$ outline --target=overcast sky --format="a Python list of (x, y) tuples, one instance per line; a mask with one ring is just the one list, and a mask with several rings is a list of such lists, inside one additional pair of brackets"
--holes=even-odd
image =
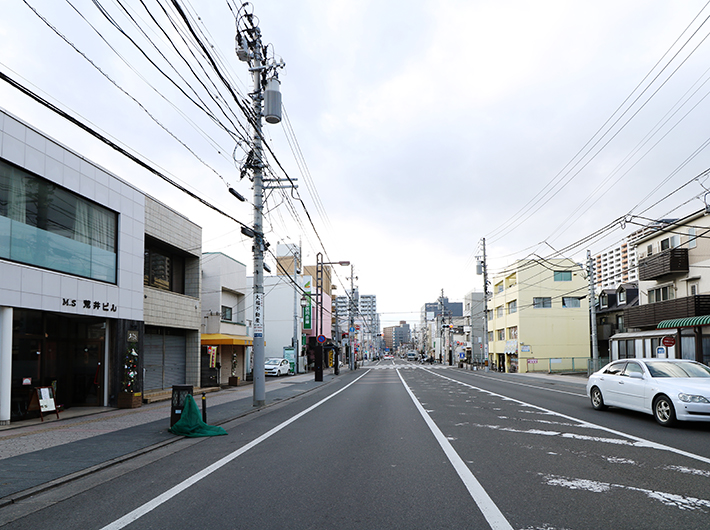
[[(361, 293), (376, 294), (383, 327), (404, 319), (416, 324), (420, 308), (443, 293), (452, 301), (462, 301), (466, 292), (483, 289), (474, 263), (484, 237), (491, 274), (517, 259), (533, 255), (569, 257), (583, 262), (588, 248), (595, 254), (617, 243), (649, 219), (681, 216), (704, 207), (707, 179), (692, 180), (708, 168), (708, 84), (710, 13), (704, 1), (644, 1), (307, 0), (257, 0), (252, 3), (265, 44), (287, 64), (279, 74), (284, 108), (295, 136), (288, 140), (286, 124), (264, 126), (265, 136), (285, 171), (299, 183), (296, 213), (277, 191), (267, 199), (266, 236), (274, 250), (277, 242), (303, 242), (305, 264), (314, 264), (322, 240), (328, 260), (351, 260)], [(227, 184), (252, 198), (249, 179), (239, 180), (238, 162), (244, 150), (171, 85), (99, 11), (97, 4), (180, 86), (198, 85), (138, 0), (0, 0), (0, 70), (118, 141), (206, 199), (250, 225), (252, 209), (226, 194)], [(203, 251), (222, 251), (252, 268), (251, 241), (240, 235), (239, 226), (172, 188), (0, 81), (0, 106), (188, 216), (203, 227)], [(235, 58), (233, 1), (178, 2), (190, 15), (243, 99), (252, 86), (246, 64)], [(122, 3), (167, 56), (163, 60), (120, 8)], [(159, 6), (167, 0), (143, 0), (175, 41)], [(338, 280), (349, 285), (350, 268), (338, 268)], [(61, 38), (27, 6), (33, 6), (66, 40)], [(586, 239), (620, 218), (603, 237)], [(305, 163), (299, 164), (291, 148), (296, 142)], [(311, 187), (301, 171), (307, 166)]]

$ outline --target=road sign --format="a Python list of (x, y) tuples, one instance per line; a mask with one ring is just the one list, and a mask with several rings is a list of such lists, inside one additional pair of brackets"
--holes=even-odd
[(319, 343), (323, 344), (326, 340), (326, 337), (323, 335), (318, 335), (317, 339), (318, 343)]
[(661, 358), (665, 358), (666, 356), (666, 347), (664, 346), (660, 346), (656, 347), (656, 357)]
[(662, 340), (662, 345), (666, 347), (671, 347), (675, 346), (676, 339), (672, 336), (664, 336)]

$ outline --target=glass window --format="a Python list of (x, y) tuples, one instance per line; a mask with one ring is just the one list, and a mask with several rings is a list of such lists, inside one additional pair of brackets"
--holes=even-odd
[(0, 257), (52, 270), (112, 283), (117, 282), (117, 236), (118, 214), (24, 170), (0, 160)]
[(660, 244), (661, 250), (662, 251), (666, 250), (670, 248), (670, 238), (666, 238), (666, 239), (661, 240)]
[(533, 307), (536, 308), (551, 308), (551, 298), (549, 297), (536, 297), (534, 298), (533, 299)]
[(495, 291), (496, 293), (500, 293), (504, 291), (504, 284), (502, 281), (495, 286)]
[(618, 302), (619, 304), (623, 304), (626, 303), (626, 295), (625, 290), (621, 289), (618, 292)]
[(563, 303), (562, 304), (563, 308), (579, 308), (580, 306), (580, 300), (579, 298), (569, 297), (563, 297), (562, 301)]
[(496, 330), (497, 338), (497, 340), (501, 341), (505, 340), (505, 329), (498, 329), (500, 330)]
[(632, 338), (631, 340), (622, 340), (618, 341), (619, 349), (619, 359), (631, 358), (635, 358), (635, 342)]
[(634, 362), (628, 362), (623, 373), (623, 375), (628, 375), (631, 373), (636, 373), (643, 374), (643, 370), (642, 368), (638, 363)]
[(496, 309), (496, 317), (499, 318), (504, 316), (504, 307), (502, 306), (498, 306)]
[(620, 362), (616, 362), (612, 363), (605, 369), (604, 374), (615, 375), (619, 375), (623, 370), (626, 364), (626, 361), (622, 361)]
[(232, 321), (232, 308), (227, 306), (222, 306), (221, 309), (221, 320), (226, 321)]
[(515, 300), (508, 303), (508, 314), (513, 314), (517, 312), (517, 301)]
[(697, 244), (696, 229), (694, 228), (688, 228), (688, 247), (689, 249), (696, 248)]
[(555, 271), (554, 274), (554, 281), (571, 281), (572, 279), (572, 272), (570, 271)]
[(600, 307), (603, 308), (607, 308), (608, 306), (608, 295), (604, 293), (600, 297)]
[(185, 268), (184, 257), (175, 252), (146, 239), (146, 245), (144, 257), (144, 284), (156, 288), (184, 294), (184, 272)]

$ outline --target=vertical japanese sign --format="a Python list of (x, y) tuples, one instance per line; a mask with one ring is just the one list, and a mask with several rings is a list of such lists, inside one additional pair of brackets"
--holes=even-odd
[(208, 346), (207, 348), (209, 356), (209, 367), (212, 368), (216, 368), (217, 356), (217, 346)]
[(303, 310), (303, 330), (312, 330), (312, 311), (311, 288), (311, 279), (308, 279), (304, 284), (304, 290), (307, 303)]
[(259, 337), (259, 338), (263, 337), (263, 301), (264, 293), (255, 293), (254, 302), (254, 320), (253, 325), (255, 338)]

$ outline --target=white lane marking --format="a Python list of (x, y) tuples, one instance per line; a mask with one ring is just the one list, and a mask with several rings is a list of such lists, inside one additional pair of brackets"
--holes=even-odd
[(245, 445), (197, 473), (129, 513), (102, 528), (101, 530), (120, 530), (148, 513), (227, 464), (297, 420), (345, 390), (369, 373), (369, 369), (359, 377), (337, 391), (296, 415), (282, 423)]
[(563, 487), (575, 490), (583, 490), (598, 493), (605, 493), (615, 489), (619, 489), (642, 493), (651, 499), (659, 501), (666, 506), (673, 507), (686, 511), (699, 511), (706, 512), (710, 506), (710, 501), (703, 499), (664, 492), (635, 487), (576, 478), (562, 477), (554, 475), (544, 475), (543, 479), (547, 485)]
[(586, 393), (586, 388), (584, 394), (582, 394), (565, 391), (543, 387), (512, 381), (505, 379), (500, 379), (479, 375), (475, 375), (478, 377), (489, 380), (514, 385), (526, 387), (553, 392), (565, 394), (574, 396), (578, 397), (587, 398)]
[[(529, 403), (498, 394), (448, 377), (435, 372), (426, 370), (429, 373), (438, 377), (459, 383), (459, 384), (495, 397), (507, 399), (518, 403), (524, 406), (534, 408), (548, 414), (579, 423), (581, 426), (594, 428), (635, 441), (634, 445), (638, 447), (644, 447), (667, 451), (706, 463), (710, 464), (710, 458), (705, 457), (672, 447), (645, 439), (583, 420), (557, 412)], [(569, 434), (563, 436), (574, 437), (578, 437), (578, 435)]]
[(510, 524), (461, 458), (456, 452), (441, 431), (418, 401), (398, 370), (397, 374), (413, 402), (433, 434), (470, 494), (492, 529), (497, 530), (513, 530)]

